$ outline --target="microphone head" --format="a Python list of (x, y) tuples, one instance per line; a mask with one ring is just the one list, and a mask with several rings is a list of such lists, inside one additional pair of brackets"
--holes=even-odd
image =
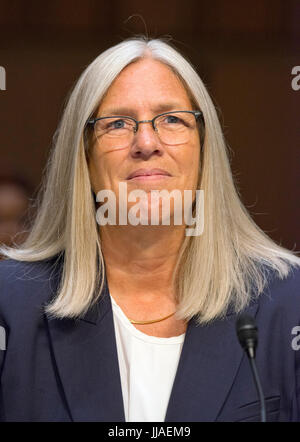
[(247, 314), (243, 314), (238, 317), (236, 324), (236, 330), (239, 341), (242, 347), (247, 353), (248, 357), (255, 357), (255, 351), (258, 341), (258, 330), (254, 318)]

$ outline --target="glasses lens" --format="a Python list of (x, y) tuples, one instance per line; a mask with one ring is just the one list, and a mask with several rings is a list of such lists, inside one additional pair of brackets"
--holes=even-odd
[(162, 142), (166, 144), (172, 145), (176, 145), (183, 144), (189, 141), (191, 136), (197, 125), (196, 119), (193, 113), (185, 112), (177, 112), (171, 113), (160, 116), (155, 120), (155, 125), (159, 136)]
[(94, 126), (95, 135), (99, 142), (103, 143), (112, 144), (118, 140), (118, 146), (125, 145), (129, 144), (132, 139), (134, 132), (135, 126), (135, 122), (129, 118), (119, 117), (109, 117), (97, 120)]

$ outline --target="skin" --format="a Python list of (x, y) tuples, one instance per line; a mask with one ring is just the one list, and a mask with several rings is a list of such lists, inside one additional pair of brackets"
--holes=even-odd
[[(101, 241), (110, 293), (129, 319), (144, 321), (164, 317), (176, 310), (175, 292), (172, 281), (172, 276), (179, 250), (185, 236), (185, 226), (129, 226), (101, 226)], [(196, 188), (200, 156), (200, 144), (198, 130), (194, 131), (189, 142), (178, 146), (167, 146), (161, 142), (150, 124), (141, 124), (130, 147), (109, 149), (95, 141), (89, 156), (88, 162), (92, 187), (96, 194), (101, 189), (110, 189), (114, 191), (118, 202), (118, 186), (120, 181), (127, 182), (128, 192), (138, 188), (148, 192), (152, 189), (183, 190)], [(192, 104), (182, 83), (168, 67), (160, 62), (149, 58), (145, 58), (126, 67), (112, 84), (98, 109), (97, 116), (120, 115), (128, 115), (140, 120), (152, 119), (157, 114), (170, 110), (193, 110)], [(153, 336), (166, 337), (176, 336), (185, 332), (187, 323), (172, 316), (162, 322), (146, 325), (134, 325), (142, 332)], [(160, 168), (169, 172), (170, 176), (139, 180), (125, 181), (129, 174), (140, 168)], [(167, 104), (169, 109), (163, 109)]]

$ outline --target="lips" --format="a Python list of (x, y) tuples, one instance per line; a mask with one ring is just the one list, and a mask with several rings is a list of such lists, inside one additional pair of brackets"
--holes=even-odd
[(140, 169), (133, 171), (126, 179), (128, 180), (139, 177), (145, 177), (150, 176), (148, 177), (163, 176), (171, 176), (170, 173), (165, 170), (161, 169)]

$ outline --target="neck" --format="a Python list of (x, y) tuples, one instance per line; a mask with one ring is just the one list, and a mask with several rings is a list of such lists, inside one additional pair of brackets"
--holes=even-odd
[(163, 296), (173, 299), (174, 297), (173, 275), (180, 249), (185, 237), (184, 228), (180, 226), (105, 226), (101, 228), (101, 243), (110, 290), (115, 293), (117, 291), (131, 297), (141, 296), (145, 299), (154, 299)]

